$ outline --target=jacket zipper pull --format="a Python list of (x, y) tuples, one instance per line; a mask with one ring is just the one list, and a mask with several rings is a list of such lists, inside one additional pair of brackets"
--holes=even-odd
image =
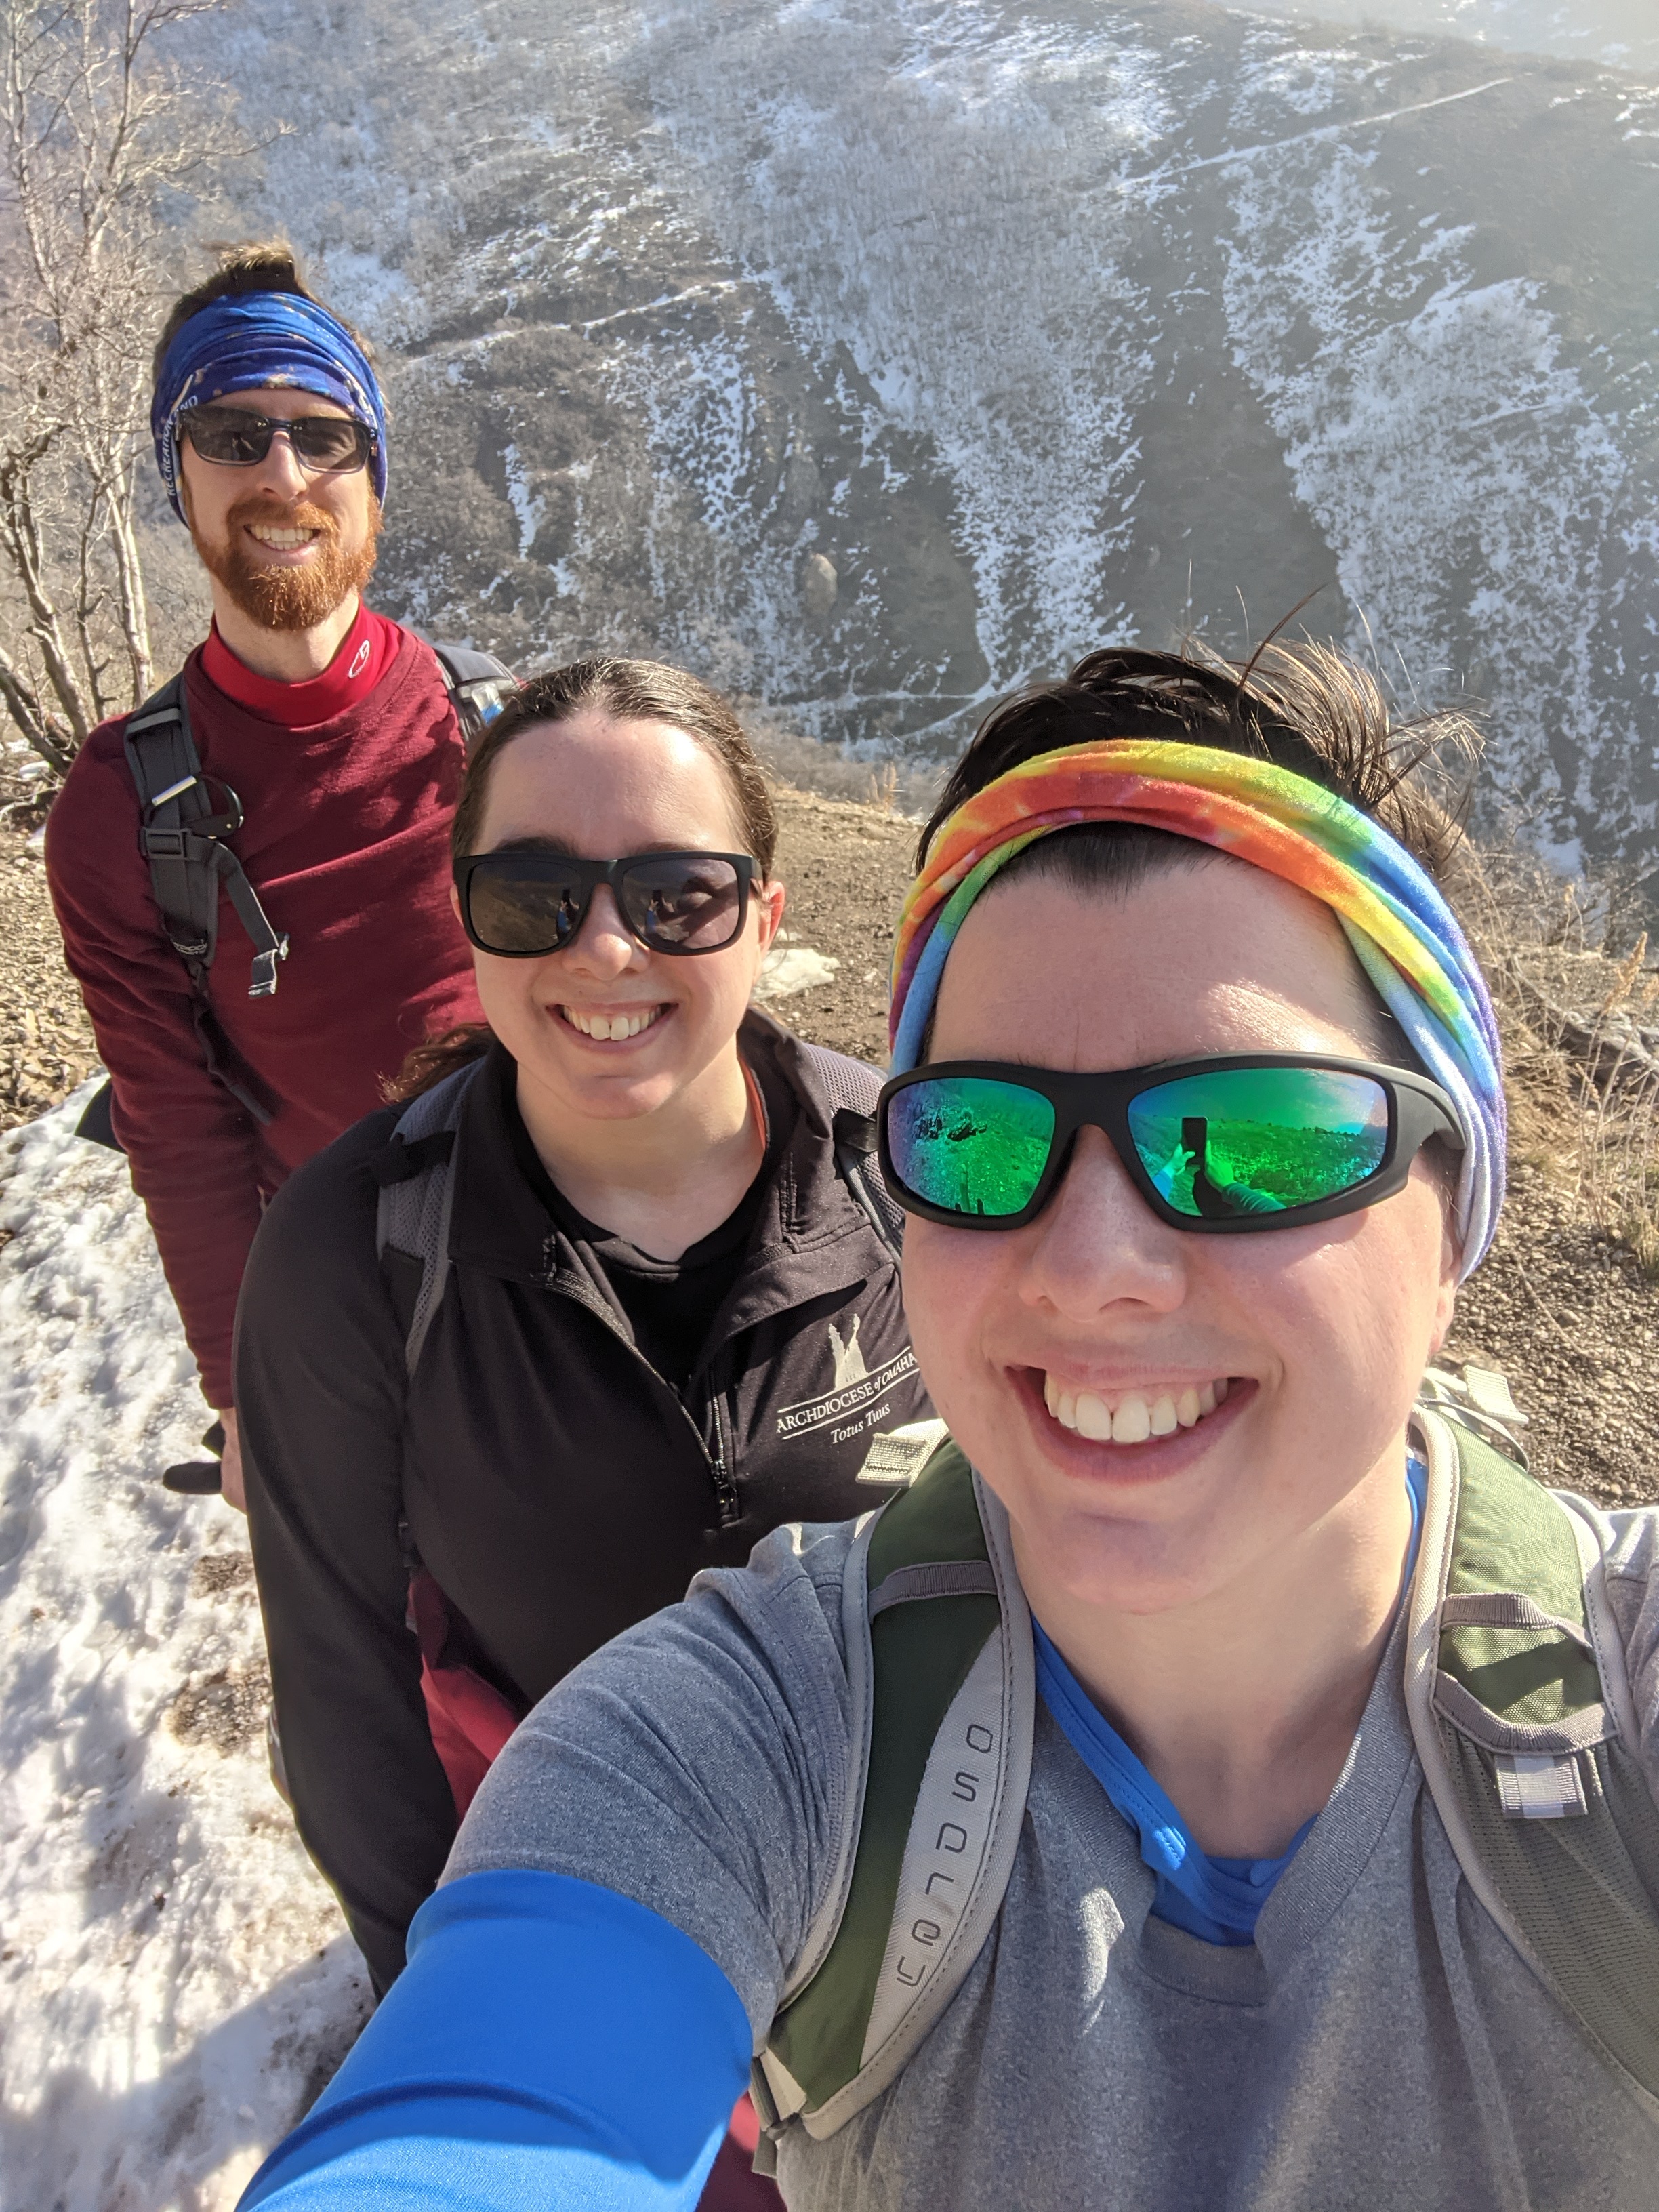
[(711, 1462), (711, 1476), (716, 1497), (720, 1527), (732, 1527), (741, 1521), (742, 1516), (738, 1491), (723, 1459), (715, 1456)]

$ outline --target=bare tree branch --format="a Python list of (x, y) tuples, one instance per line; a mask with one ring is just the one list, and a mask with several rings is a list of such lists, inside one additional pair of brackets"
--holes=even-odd
[(253, 148), (210, 84), (181, 70), (164, 51), (167, 33), (224, 4), (222, 0), (0, 0), (0, 622), (9, 580), (23, 626), (0, 661), (0, 702), (36, 750), (60, 769), (98, 719), (139, 701), (153, 684), (148, 605), (135, 517), (136, 466), (143, 445), (148, 337), (164, 295), (171, 240), (169, 199)]

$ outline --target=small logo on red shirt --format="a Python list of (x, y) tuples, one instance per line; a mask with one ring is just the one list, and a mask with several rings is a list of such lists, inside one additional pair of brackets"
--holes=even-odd
[(347, 672), (349, 680), (360, 675), (367, 666), (371, 658), (372, 648), (370, 641), (365, 639), (360, 646)]

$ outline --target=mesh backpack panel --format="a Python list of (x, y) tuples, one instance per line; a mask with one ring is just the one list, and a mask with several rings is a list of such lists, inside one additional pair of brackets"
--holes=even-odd
[(888, 1190), (878, 1159), (873, 1116), (884, 1079), (879, 1072), (861, 1061), (824, 1047), (808, 1044), (802, 1048), (825, 1089), (830, 1106), (837, 1163), (848, 1187), (890, 1250), (897, 1257), (902, 1250), (904, 1214)]
[(1650, 2097), (1659, 2097), (1659, 1812), (1639, 1764), (1622, 1650), (1598, 1613), (1600, 1542), (1592, 1509), (1544, 1489), (1481, 1437), (1431, 1415), (1421, 1417), (1431, 1468), (1423, 1549), (1413, 1591), (1407, 1701), (1425, 1778), (1467, 1879), (1512, 1943), (1610, 2064)]

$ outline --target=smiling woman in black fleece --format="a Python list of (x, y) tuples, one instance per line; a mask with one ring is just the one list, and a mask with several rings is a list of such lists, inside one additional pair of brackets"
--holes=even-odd
[[(237, 1389), (251, 1463), (250, 1514), (283, 1757), (302, 1837), (339, 1898), (380, 1991), (402, 1970), (405, 1929), (441, 1871), (464, 1800), (513, 1721), (610, 1637), (680, 1596), (699, 1568), (735, 1563), (784, 1521), (841, 1519), (889, 1494), (858, 1480), (872, 1435), (929, 1413), (910, 1352), (894, 1258), (839, 1172), (823, 1056), (748, 1004), (785, 900), (772, 874), (775, 822), (764, 783), (731, 709), (694, 678), (648, 663), (586, 662), (528, 684), (475, 752), (455, 826), (456, 857), (495, 856), (468, 879), (473, 935), (514, 951), (476, 951), (479, 993), (491, 1027), (428, 1052), (411, 1088), (476, 1060), (456, 1123), (448, 1276), (411, 1377), (404, 1350), (420, 1272), (395, 1251), (377, 1258), (376, 1206), (398, 1106), (364, 1120), (288, 1183), (259, 1231), (239, 1310)], [(586, 882), (566, 863), (647, 857), (645, 873)]]

